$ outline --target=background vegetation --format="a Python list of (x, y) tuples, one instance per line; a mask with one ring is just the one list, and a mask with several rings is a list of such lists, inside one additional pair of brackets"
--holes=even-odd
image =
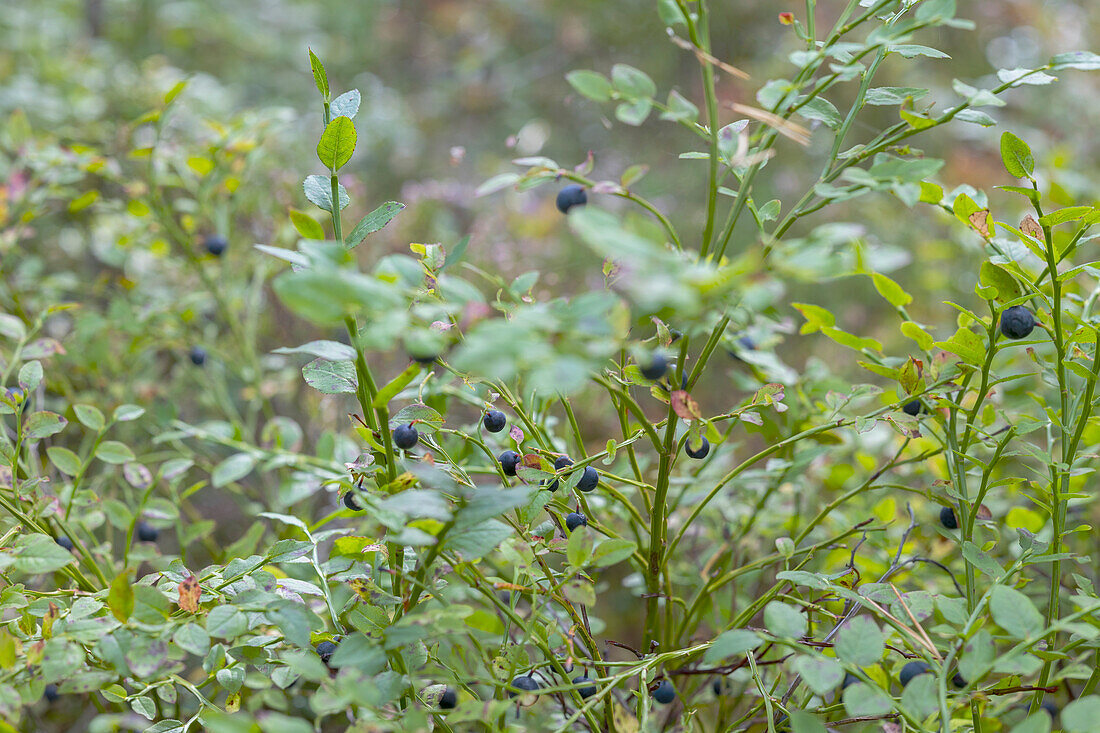
[[(625, 64), (651, 77), (660, 106), (674, 89), (707, 117), (706, 60), (669, 37), (692, 38), (674, 3), (496, 2), (47, 2), (8, 7), (0, 17), (0, 364), (3, 407), (0, 711), (14, 730), (406, 730), (486, 727), (747, 730), (914, 730), (1088, 730), (1096, 715), (1097, 503), (1093, 500), (1095, 339), (1089, 331), (1097, 284), (1091, 266), (1044, 284), (1044, 252), (1003, 226), (1096, 202), (1098, 78), (1091, 59), (1051, 68), (1052, 56), (1095, 46), (1100, 13), (1088, 2), (969, 2), (914, 32), (927, 51), (883, 55), (872, 86), (904, 90), (861, 107), (839, 149), (833, 132), (861, 92), (858, 78), (828, 89), (829, 108), (809, 108), (791, 139), (754, 120), (749, 154), (773, 137), (776, 154), (752, 181), (750, 209), (733, 226), (721, 276), (668, 259), (667, 232), (637, 199), (660, 211), (691, 251), (710, 245), (749, 165), (736, 165), (719, 192), (708, 176), (707, 135), (658, 115), (633, 126), (565, 76)], [(748, 74), (715, 70), (716, 129), (746, 118), (730, 104), (772, 108), (798, 71), (811, 7), (819, 40), (842, 14), (898, 4), (821, 1), (783, 7), (755, 1), (710, 9), (708, 53)], [(786, 220), (837, 155), (933, 104), (930, 120), (978, 91), (1005, 85), (997, 70), (1043, 68), (1057, 83), (1025, 83), (974, 105), (997, 125), (955, 119), (887, 150), (911, 165), (895, 177), (846, 180), (871, 192)], [(308, 202), (302, 178), (325, 171), (316, 144), (326, 127), (306, 48), (323, 60), (332, 95), (359, 89), (355, 154), (338, 172), (352, 202), (341, 223)], [(1083, 266), (1090, 260), (1091, 207), (1044, 227), (1052, 255)], [(533, 492), (560, 452), (603, 472), (594, 494)], [(994, 350), (998, 312), (1015, 301), (1040, 312), (1035, 344)], [(406, 208), (344, 257), (299, 240), (348, 238), (359, 218), (390, 200)], [(662, 352), (698, 407), (678, 405), (636, 371)], [(563, 217), (554, 205), (559, 173), (592, 183), (589, 208)], [(918, 657), (937, 664), (939, 687), (903, 694), (897, 671)], [(586, 708), (559, 667), (571, 659), (610, 692)], [(495, 454), (517, 447), (544, 460), (520, 481), (499, 475)], [(547, 693), (517, 712), (504, 683), (532, 669)], [(427, 437), (415, 455), (394, 452), (389, 428), (416, 418)], [(869, 648), (833, 650), (833, 636), (854, 607)], [(1003, 159), (1003, 130), (1029, 146), (1033, 167), (1013, 172)], [(681, 457), (688, 429), (713, 441), (711, 456), (696, 466)], [(521, 433), (489, 435), (477, 425), (492, 402)], [(658, 574), (650, 574), (654, 513), (671, 543)], [(861, 689), (862, 707), (838, 686), (857, 670), (892, 702)], [(325, 310), (343, 291), (355, 304), (353, 329)], [(327, 670), (310, 648), (332, 637), (346, 650)], [(679, 699), (662, 707), (642, 691), (672, 679)], [(459, 690), (459, 709), (439, 716), (436, 684)], [(562, 517), (580, 508), (591, 524), (569, 543)], [(948, 686), (969, 649), (971, 686), (960, 692)], [(959, 353), (958, 328), (981, 340), (977, 360)], [(1079, 707), (1052, 719), (1036, 709), (1043, 699)], [(897, 408), (923, 393), (926, 412), (914, 419)], [(938, 519), (951, 504), (965, 527), (952, 533)], [(362, 513), (341, 500), (363, 477)], [(995, 186), (1032, 186), (1045, 206)], [(865, 587), (882, 614), (843, 594)], [(201, 583), (194, 607), (179, 589), (192, 576)], [(283, 259), (329, 274), (312, 283)], [(457, 346), (431, 368), (409, 361)], [(466, 544), (431, 543), (458, 525)], [(155, 543), (137, 541), (140, 522), (160, 531)], [(526, 328), (490, 330), (507, 312)], [(211, 235), (228, 240), (221, 257), (205, 249)], [(368, 289), (354, 268), (395, 287)], [(865, 44), (875, 17), (846, 40)], [(75, 542), (75, 556), (54, 546), (61, 535)], [(558, 475), (572, 491), (581, 472)]]

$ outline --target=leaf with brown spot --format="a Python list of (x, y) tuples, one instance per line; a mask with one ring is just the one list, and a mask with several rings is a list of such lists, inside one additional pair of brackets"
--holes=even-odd
[(671, 395), (671, 403), (674, 411), (680, 418), (685, 420), (702, 419), (702, 415), (697, 403), (686, 390), (674, 390)]
[(978, 508), (976, 512), (976, 518), (980, 520), (993, 520), (993, 515), (991, 511), (985, 504), (981, 504)]
[(1020, 228), (1024, 233), (1041, 241), (1044, 240), (1044, 233), (1042, 228), (1036, 219), (1030, 215), (1026, 215), (1021, 222)]
[(52, 628), (53, 624), (59, 617), (59, 607), (51, 601), (48, 606), (48, 610), (42, 619), (42, 635), (43, 639), (49, 639), (52, 635)]
[(200, 609), (199, 605), (199, 601), (201, 594), (201, 588), (198, 580), (194, 575), (190, 575), (179, 584), (178, 593), (179, 598), (178, 603), (179, 607), (186, 612), (194, 614), (198, 613)]
[(522, 443), (525, 437), (523, 430), (518, 425), (514, 424), (509, 428), (509, 436), (518, 444)]
[(970, 214), (968, 219), (972, 227), (984, 238), (990, 238), (992, 227), (992, 218), (988, 209), (981, 209)]

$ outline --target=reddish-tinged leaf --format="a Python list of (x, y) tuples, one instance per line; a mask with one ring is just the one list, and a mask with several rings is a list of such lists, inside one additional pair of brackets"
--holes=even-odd
[(686, 390), (674, 390), (671, 395), (671, 403), (674, 411), (680, 418), (685, 420), (702, 419), (702, 415), (697, 403)]

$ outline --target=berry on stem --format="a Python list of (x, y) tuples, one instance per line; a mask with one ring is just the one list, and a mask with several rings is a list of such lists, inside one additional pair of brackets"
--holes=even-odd
[(362, 509), (357, 502), (354, 495), (354, 492), (349, 490), (343, 497), (343, 503), (346, 508), (353, 511), (361, 511)]
[(70, 538), (66, 536), (62, 535), (55, 538), (56, 543), (70, 552), (74, 550), (74, 544)]
[(675, 689), (669, 680), (664, 679), (652, 693), (654, 700), (661, 704), (668, 704), (675, 700), (677, 695)]
[(571, 534), (577, 527), (584, 526), (588, 526), (588, 522), (587, 517), (583, 514), (574, 512), (567, 515), (565, 519), (566, 528)]
[(44, 691), (44, 697), (48, 703), (52, 703), (59, 699), (60, 695), (57, 684), (46, 684)]
[(853, 684), (856, 684), (860, 682), (859, 678), (850, 672), (846, 672), (841, 686), (842, 690)]
[(592, 491), (597, 487), (599, 479), (599, 475), (597, 470), (591, 466), (586, 466), (576, 486), (579, 491), (587, 493)]
[(953, 530), (958, 528), (957, 518), (952, 507), (946, 506), (940, 509), (940, 521), (943, 526), (949, 530)]
[(569, 466), (573, 465), (573, 461), (569, 456), (565, 455), (560, 455), (555, 459), (554, 466), (555, 470), (559, 471)]
[(454, 709), (457, 704), (457, 693), (455, 689), (447, 685), (438, 702), (438, 707), (442, 709)]
[(563, 187), (558, 193), (556, 199), (556, 205), (559, 211), (565, 214), (574, 206), (584, 206), (587, 202), (587, 194), (585, 188), (578, 184), (570, 184)]
[(907, 686), (911, 680), (922, 674), (928, 674), (932, 672), (931, 668), (927, 663), (920, 661), (911, 661), (903, 666), (899, 674), (899, 680), (903, 687)]
[(393, 430), (393, 440), (397, 448), (404, 450), (409, 450), (417, 445), (419, 438), (419, 433), (411, 423), (406, 425), (401, 425)]
[(578, 693), (584, 700), (596, 693), (597, 689), (595, 685), (589, 683), (592, 681), (586, 676), (582, 675), (573, 679), (572, 682), (577, 685), (583, 685), (578, 689)]
[(903, 411), (910, 416), (917, 416), (922, 410), (923, 405), (919, 399), (915, 399), (903, 405)]
[(1002, 334), (1009, 339), (1022, 339), (1030, 335), (1036, 324), (1034, 314), (1023, 306), (1017, 305), (1005, 309), (1000, 316), (1000, 329)]
[(704, 436), (698, 448), (693, 449), (691, 445), (690, 440), (685, 443), (685, 451), (688, 456), (694, 459), (703, 459), (709, 454), (710, 448), (709, 442)]
[(197, 345), (190, 348), (189, 353), (189, 360), (196, 366), (201, 366), (204, 364), (207, 354), (206, 350), (202, 347)]
[[(511, 680), (510, 687), (529, 693), (533, 693), (540, 689), (539, 683), (533, 678), (527, 675), (520, 675)], [(519, 693), (509, 690), (508, 697), (513, 698)]]
[(337, 645), (331, 641), (326, 640), (319, 643), (314, 649), (324, 663), (328, 665), (331, 658), (337, 648)]
[(508, 476), (516, 476), (516, 469), (520, 459), (519, 455), (516, 451), (506, 450), (501, 453), (498, 457), (503, 473)]
[(504, 413), (498, 410), (490, 410), (484, 414), (483, 423), (486, 430), (492, 433), (497, 433), (503, 430), (507, 423), (507, 419)]

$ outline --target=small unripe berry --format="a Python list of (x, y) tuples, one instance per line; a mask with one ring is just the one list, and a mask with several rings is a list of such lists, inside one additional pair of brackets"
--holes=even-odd
[(661, 681), (658, 687), (653, 691), (652, 696), (657, 703), (664, 704), (668, 704), (677, 698), (675, 689), (670, 681), (666, 679)]
[(576, 184), (570, 184), (563, 187), (558, 193), (556, 199), (556, 205), (559, 211), (565, 214), (574, 206), (584, 206), (587, 202), (587, 193), (583, 186)]
[(483, 424), (486, 430), (493, 433), (497, 433), (503, 430), (507, 423), (507, 419), (504, 413), (498, 410), (490, 410), (484, 415)]
[(1002, 334), (1009, 339), (1022, 339), (1030, 335), (1036, 324), (1034, 314), (1023, 306), (1018, 305), (1005, 309), (1000, 316), (1000, 329)]
[(516, 451), (506, 450), (501, 453), (498, 457), (503, 473), (508, 476), (516, 476), (516, 469), (520, 459), (519, 455)]
[(411, 424), (401, 425), (393, 430), (393, 440), (397, 448), (404, 450), (409, 450), (417, 445), (419, 438), (419, 433)]
[(567, 530), (571, 533), (578, 527), (583, 526), (588, 526), (588, 521), (586, 516), (581, 513), (570, 513), (566, 516), (565, 521)]
[(694, 459), (703, 459), (709, 454), (710, 448), (709, 442), (705, 437), (701, 438), (701, 443), (697, 448), (693, 449), (690, 443), (690, 439), (685, 445), (685, 451), (688, 456)]

